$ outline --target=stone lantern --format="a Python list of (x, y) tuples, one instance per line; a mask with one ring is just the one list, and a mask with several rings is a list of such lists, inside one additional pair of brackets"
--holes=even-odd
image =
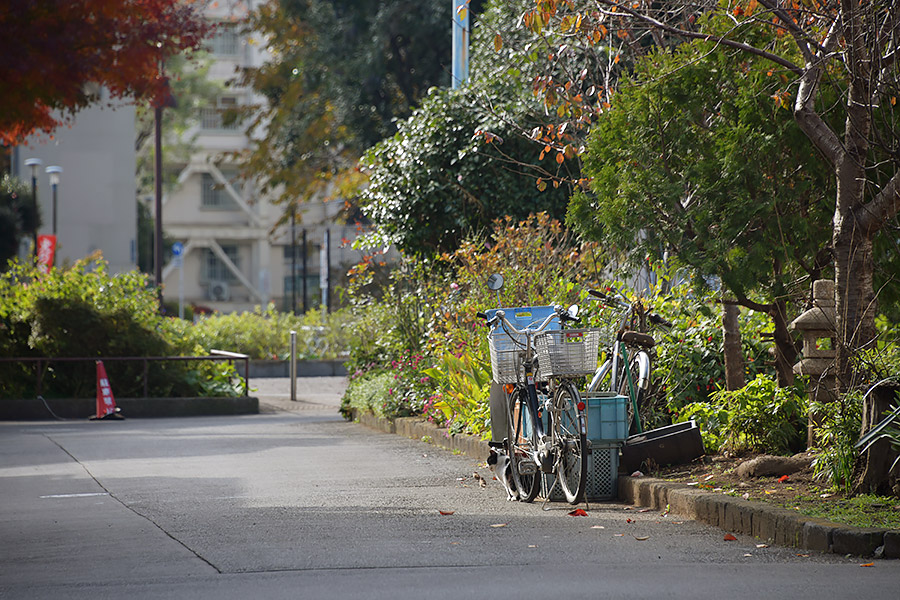
[[(834, 282), (830, 280), (816, 280), (813, 285), (813, 306), (791, 322), (790, 329), (799, 331), (802, 336), (802, 359), (792, 368), (795, 374), (809, 376), (809, 396), (811, 401), (830, 402), (837, 399), (835, 364), (836, 352), (836, 316), (834, 294)], [(814, 430), (819, 423), (817, 416), (810, 412), (808, 418), (808, 448), (815, 444)]]

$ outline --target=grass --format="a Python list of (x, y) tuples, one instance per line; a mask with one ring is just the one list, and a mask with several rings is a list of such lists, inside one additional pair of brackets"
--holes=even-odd
[(791, 502), (782, 504), (787, 508), (798, 510), (805, 515), (857, 527), (874, 528), (900, 529), (900, 499), (873, 495), (860, 495), (829, 502), (823, 502), (821, 498), (805, 495), (799, 495)]

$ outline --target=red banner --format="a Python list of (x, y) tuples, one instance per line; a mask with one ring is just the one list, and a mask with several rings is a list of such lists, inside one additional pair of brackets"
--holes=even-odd
[(38, 239), (37, 262), (39, 270), (45, 273), (49, 272), (54, 263), (54, 257), (57, 239), (55, 235), (39, 235)]
[(110, 414), (115, 413), (116, 410), (114, 397), (102, 361), (96, 361), (97, 370), (96, 418), (101, 419)]

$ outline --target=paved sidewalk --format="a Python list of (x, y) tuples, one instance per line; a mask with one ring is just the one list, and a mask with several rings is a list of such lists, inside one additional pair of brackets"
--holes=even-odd
[[(621, 473), (618, 478), (618, 501), (680, 516), (711, 525), (732, 533), (750, 535), (766, 543), (827, 553), (888, 558), (900, 558), (900, 531), (881, 528), (859, 528), (805, 516), (798, 512), (698, 489), (685, 485), (648, 477), (634, 477)], [(487, 443), (473, 436), (451, 435), (420, 418), (414, 417), (398, 419), (391, 421), (368, 414), (357, 414), (355, 419), (368, 427), (428, 442), (482, 460), (487, 456), (489, 449)]]
[(347, 378), (343, 376), (324, 376), (320, 377), (305, 377), (297, 378), (296, 391), (296, 401), (291, 400), (290, 378), (250, 378), (250, 395), (259, 399), (261, 413), (283, 411), (293, 412), (304, 410), (323, 409), (336, 411), (340, 408), (341, 399), (347, 387)]
[[(621, 474), (618, 481), (618, 497), (621, 502), (668, 512), (712, 525), (733, 533), (751, 535), (764, 542), (827, 553), (900, 558), (900, 531), (856, 528), (803, 516), (797, 512), (743, 500), (649, 477), (635, 478)], [(251, 394), (259, 398), (261, 412), (324, 410), (337, 411), (347, 384), (347, 377), (306, 377), (297, 379), (296, 401), (290, 401), (290, 378), (251, 379)], [(420, 418), (411, 417), (391, 421), (368, 414), (355, 414), (356, 421), (371, 428), (427, 442), (482, 460), (488, 455), (486, 442), (472, 436), (451, 435)]]

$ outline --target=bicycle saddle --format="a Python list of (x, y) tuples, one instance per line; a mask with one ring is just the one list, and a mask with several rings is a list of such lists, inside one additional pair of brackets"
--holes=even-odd
[(635, 331), (625, 331), (622, 335), (622, 340), (627, 344), (635, 345), (647, 349), (652, 348), (655, 344), (654, 338), (648, 334), (642, 333)]

